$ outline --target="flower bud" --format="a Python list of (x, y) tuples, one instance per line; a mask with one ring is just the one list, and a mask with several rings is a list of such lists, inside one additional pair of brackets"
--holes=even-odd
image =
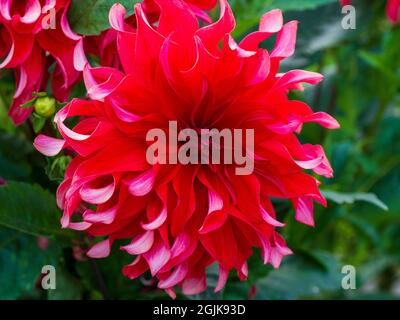
[(54, 98), (48, 97), (41, 97), (36, 100), (34, 107), (36, 113), (41, 116), (45, 118), (49, 118), (50, 117), (55, 113), (56, 109), (56, 101)]

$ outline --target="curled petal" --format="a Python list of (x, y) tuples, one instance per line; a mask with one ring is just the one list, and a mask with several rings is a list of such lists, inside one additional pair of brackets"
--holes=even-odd
[(163, 225), (167, 218), (167, 209), (165, 208), (163, 208), (160, 214), (157, 218), (150, 222), (145, 224), (142, 223), (142, 228), (146, 230), (154, 230), (160, 228), (162, 224)]
[(307, 197), (298, 197), (300, 198), (294, 200), (295, 210), (295, 218), (300, 222), (310, 226), (314, 227), (315, 225), (313, 214), (313, 202), (311, 198)]
[(79, 231), (83, 231), (86, 230), (92, 226), (92, 224), (87, 222), (76, 222), (72, 223), (69, 223), (68, 227), (73, 230)]
[(223, 267), (219, 266), (219, 276), (218, 280), (217, 285), (214, 291), (217, 292), (221, 291), (225, 286), (226, 283), (228, 279), (229, 274), (229, 270), (224, 269)]
[(96, 223), (111, 224), (115, 219), (117, 212), (118, 206), (114, 206), (104, 211), (96, 212), (89, 210), (85, 211), (84, 215), (83, 216), (84, 220), (90, 223)]
[(267, 38), (281, 30), (283, 25), (283, 18), (281, 10), (276, 9), (268, 12), (262, 16), (259, 28), (259, 31), (251, 33), (244, 38), (240, 43), (240, 47), (246, 50), (256, 51), (262, 41), (266, 40)]
[(151, 273), (153, 276), (157, 274), (160, 269), (166, 264), (167, 264), (169, 259), (170, 259), (170, 251), (167, 247), (162, 240), (157, 240), (154, 244), (152, 248), (147, 252), (143, 254), (143, 256), (147, 262), (150, 268)]
[(291, 21), (283, 26), (282, 30), (278, 34), (275, 47), (270, 56), (273, 58), (283, 59), (292, 56), (295, 50), (296, 40), (297, 29), (298, 21)]
[(202, 226), (199, 231), (200, 234), (205, 234), (213, 231), (221, 227), (225, 222), (228, 216), (227, 212), (223, 210), (216, 210), (218, 211), (213, 211), (206, 216), (204, 223)]
[(163, 289), (171, 288), (181, 282), (186, 276), (188, 272), (188, 267), (187, 263), (182, 263), (176, 267), (172, 273), (167, 279), (161, 280), (158, 284), (158, 288)]
[(136, 255), (142, 254), (150, 250), (150, 249), (153, 245), (154, 241), (154, 232), (152, 231), (148, 231), (143, 234), (135, 238), (129, 245), (121, 247), (121, 249), (126, 250), (129, 254)]
[(268, 213), (262, 206), (260, 206), (261, 214), (264, 221), (273, 226), (278, 227), (284, 227), (285, 225), (285, 224), (278, 221), (269, 214)]
[(292, 252), (286, 245), (282, 237), (276, 233), (275, 234), (275, 241), (274, 246), (271, 247), (270, 260), (271, 263), (274, 268), (278, 268), (279, 267), (283, 257), (292, 254)]
[(149, 170), (144, 173), (133, 179), (125, 181), (125, 182), (128, 186), (129, 191), (132, 195), (140, 197), (140, 196), (144, 196), (150, 192), (153, 188), (155, 177), (154, 171), (153, 170)]
[(33, 144), (38, 151), (47, 156), (50, 157), (54, 156), (61, 152), (61, 151), (65, 146), (65, 141), (61, 139), (58, 139), (50, 137), (44, 135), (40, 135), (35, 138), (35, 139)]
[(300, 83), (305, 82), (311, 84), (316, 84), (323, 80), (323, 76), (322, 75), (318, 73), (301, 70), (291, 70), (283, 75), (275, 84), (273, 88), (277, 90), (280, 89), (284, 88), (289, 89), (289, 87)]
[(187, 278), (183, 281), (182, 286), (182, 292), (187, 295), (194, 295), (200, 293), (206, 289), (206, 278), (205, 275), (194, 278)]
[(79, 40), (75, 47), (74, 51), (73, 60), (73, 64), (75, 69), (79, 71), (83, 71), (88, 63), (84, 50), (83, 39)]
[(198, 30), (196, 34), (202, 41), (207, 49), (212, 53), (216, 51), (219, 43), (224, 37), (225, 35), (229, 33), (234, 29), (235, 25), (235, 20), (231, 9), (227, 1), (228, 0), (220, 0), (220, 17), (218, 21), (210, 25), (204, 27)]
[(126, 11), (124, 7), (119, 3), (116, 3), (111, 7), (109, 15), (109, 21), (112, 28), (118, 31), (125, 31), (125, 19)]
[(103, 187), (98, 188), (92, 187), (88, 184), (86, 184), (81, 188), (80, 193), (82, 200), (92, 204), (102, 204), (106, 202), (111, 198), (114, 193), (116, 186), (115, 178), (114, 181), (110, 184)]
[(39, 18), (42, 12), (41, 11), (42, 9), (39, 1), (37, 0), (28, 0), (28, 2), (26, 5), (25, 13), (20, 19), (21, 22), (25, 24), (30, 24), (36, 22)]
[(111, 249), (111, 244), (112, 244), (110, 239), (106, 239), (106, 240), (100, 242), (94, 245), (87, 253), (88, 256), (92, 258), (104, 258), (108, 256), (109, 256)]
[(102, 101), (106, 97), (111, 94), (118, 85), (122, 80), (124, 76), (120, 71), (110, 68), (90, 68), (87, 63), (83, 72), (85, 84), (89, 95), (93, 99)]
[(304, 118), (304, 122), (315, 122), (321, 125), (326, 128), (331, 129), (336, 129), (340, 128), (340, 123), (339, 125), (338, 121), (328, 114), (324, 112), (316, 112)]
[(144, 259), (139, 255), (132, 263), (128, 265), (123, 268), (123, 274), (129, 278), (131, 279), (135, 279), (141, 275), (149, 269), (148, 265)]
[(211, 190), (209, 190), (208, 193), (208, 200), (209, 198), (208, 206), (209, 208), (208, 213), (212, 213), (210, 212), (221, 210), (223, 207), (223, 201), (221, 197), (215, 192)]

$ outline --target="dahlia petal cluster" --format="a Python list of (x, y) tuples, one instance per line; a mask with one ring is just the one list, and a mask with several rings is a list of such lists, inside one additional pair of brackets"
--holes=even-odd
[[(400, 0), (389, 0), (387, 1), (386, 10), (386, 14), (390, 22), (394, 24), (398, 24), (400, 21)], [(351, 0), (340, 0), (340, 2), (342, 6), (349, 5), (351, 4)]]
[(17, 1), (7, 0), (2, 0), (0, 8), (0, 69), (15, 69), (16, 87), (13, 103), (8, 113), (16, 124), (21, 124), (30, 114), (32, 109), (19, 107), (32, 98), (32, 93), (40, 91), (46, 88), (48, 76), (48, 68), (55, 63), (55, 68), (51, 79), (53, 94), (59, 101), (67, 101), (71, 87), (79, 80), (80, 74), (73, 66), (74, 49), (81, 37), (71, 31), (67, 18), (67, 11), (71, 0), (21, 0)]
[[(118, 68), (122, 67), (118, 55), (114, 53), (117, 51), (117, 31), (112, 28), (104, 31), (99, 35), (84, 37), (81, 44), (77, 48), (76, 54), (81, 56), (87, 53), (91, 54), (100, 58), (100, 65)], [(215, 7), (217, 3), (217, 0), (184, 0), (188, 5), (187, 9), (203, 21), (207, 23), (211, 22), (207, 12)], [(157, 22), (160, 16), (160, 8), (154, 0), (145, 0), (142, 2), (143, 10), (149, 22), (153, 23)], [(125, 23), (126, 23), (133, 28), (136, 28), (136, 18), (133, 14), (125, 19)], [(76, 65), (77, 69), (82, 70), (83, 66), (82, 64)]]
[[(305, 103), (288, 99), (288, 90), (303, 90), (303, 83), (316, 84), (324, 78), (319, 74), (301, 70), (279, 73), (280, 62), (295, 53), (297, 21), (284, 24), (281, 10), (268, 11), (261, 19), (259, 30), (248, 35), (238, 44), (231, 35), (235, 27), (235, 20), (227, 0), (220, 0), (220, 18), (204, 27), (188, 3), (181, 0), (155, 0), (160, 15), (155, 24), (143, 3), (135, 5), (134, 27), (125, 20), (126, 10), (118, 3), (110, 10), (110, 23), (115, 34), (121, 69), (106, 67), (92, 68), (81, 56), (78, 64), (84, 64), (84, 77), (89, 100), (75, 99), (58, 112), (54, 120), (62, 139), (40, 135), (35, 141), (36, 148), (48, 157), (66, 151), (74, 156), (57, 191), (57, 203), (63, 210), (62, 227), (84, 231), (99, 240), (87, 253), (92, 258), (103, 258), (109, 256), (113, 243), (118, 239), (126, 242), (120, 249), (134, 257), (131, 263), (123, 268), (123, 273), (133, 280), (148, 271), (158, 280), (158, 287), (174, 297), (176, 286), (186, 295), (198, 294), (206, 289), (206, 268), (216, 262), (219, 267), (219, 279), (215, 291), (223, 289), (232, 269), (242, 281), (248, 277), (247, 260), (252, 256), (254, 247), (261, 249), (263, 262), (278, 267), (283, 257), (292, 253), (277, 229), (284, 227), (274, 209), (273, 199), (287, 199), (293, 204), (295, 219), (313, 227), (313, 203), (327, 204), (319, 189), (319, 182), (311, 173), (329, 178), (334, 174), (321, 145), (301, 144), (298, 138), (304, 124), (314, 122), (331, 129), (340, 127), (334, 118), (323, 112), (315, 112)], [(235, 174), (235, 164), (206, 165), (202, 164), (149, 164), (146, 159), (146, 133), (153, 128), (167, 128), (169, 121), (177, 121), (179, 128), (254, 129), (254, 173), (241, 176)], [(277, 39), (271, 51), (259, 47), (263, 41), (275, 34)], [(67, 126), (71, 117), (81, 119), (74, 127)]]

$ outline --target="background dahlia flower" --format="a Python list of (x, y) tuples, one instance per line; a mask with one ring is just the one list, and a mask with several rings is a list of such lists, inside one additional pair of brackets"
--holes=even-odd
[[(0, 4), (0, 69), (14, 69), (16, 80), (16, 88), (12, 105), (9, 112), (10, 116), (16, 124), (22, 123), (30, 114), (32, 109), (19, 107), (32, 98), (32, 93), (37, 92), (46, 88), (48, 75), (47, 70), (55, 61), (55, 68), (52, 78), (52, 88), (54, 96), (61, 101), (67, 101), (71, 86), (76, 83), (80, 74), (73, 66), (73, 57), (74, 49), (80, 37), (71, 31), (66, 15), (70, 0), (2, 0)], [(46, 28), (51, 26), (51, 12), (55, 13), (55, 28)]]
[[(124, 267), (123, 273), (132, 280), (149, 270), (158, 281), (158, 287), (175, 296), (174, 287), (179, 286), (185, 295), (197, 294), (206, 289), (206, 268), (216, 261), (219, 267), (219, 279), (215, 291), (223, 288), (232, 269), (242, 281), (248, 277), (247, 261), (255, 248), (261, 248), (263, 261), (277, 268), (283, 257), (292, 253), (277, 230), (285, 226), (275, 214), (272, 197), (292, 201), (297, 221), (313, 226), (313, 202), (327, 204), (319, 189), (319, 181), (305, 171), (332, 178), (332, 169), (320, 145), (300, 144), (297, 135), (301, 133), (303, 124), (314, 122), (331, 129), (340, 127), (335, 119), (322, 112), (314, 112), (305, 103), (288, 99), (288, 90), (302, 90), (302, 83), (316, 84), (322, 80), (321, 74), (300, 70), (292, 70), (282, 74), (278, 73), (281, 61), (295, 53), (297, 21), (284, 24), (280, 9), (271, 11), (261, 17), (259, 30), (246, 36), (239, 44), (230, 35), (235, 26), (234, 17), (226, 0), (220, 0), (220, 20), (203, 27), (184, 1), (155, 0), (160, 8), (160, 19), (155, 25), (147, 18), (143, 3), (135, 6), (135, 28), (125, 22), (125, 9), (117, 3), (110, 11), (110, 23), (117, 36), (117, 49), (123, 70), (106, 67), (92, 69), (88, 64), (84, 68), (84, 79), (90, 100), (76, 99), (59, 111), (54, 120), (62, 139), (39, 135), (35, 141), (36, 148), (47, 156), (55, 155), (65, 148), (75, 155), (57, 192), (58, 205), (64, 210), (61, 222), (64, 228), (83, 230), (100, 240), (86, 253), (93, 258), (107, 257), (114, 242), (122, 238), (125, 243), (121, 249), (134, 256), (133, 263)], [(153, 128), (168, 128), (168, 121), (177, 121), (180, 129), (255, 129), (255, 153), (247, 155), (254, 159), (254, 171), (250, 176), (235, 175), (235, 165), (150, 165), (146, 160), (146, 133)], [(260, 43), (272, 35), (277, 35), (274, 48), (270, 51), (260, 48)], [(81, 120), (73, 128), (67, 127), (68, 119), (79, 116)]]
[[(391, 23), (396, 24), (400, 22), (400, 0), (388, 0), (387, 2), (386, 9), (386, 13), (389, 20)], [(351, 4), (351, 0), (340, 0), (340, 2), (342, 6), (349, 5)]]

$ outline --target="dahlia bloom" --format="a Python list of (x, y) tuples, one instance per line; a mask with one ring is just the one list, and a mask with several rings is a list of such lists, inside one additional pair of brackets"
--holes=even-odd
[[(94, 55), (95, 56), (100, 57), (100, 64), (103, 66), (107, 66), (117, 68), (121, 67), (120, 61), (118, 55), (114, 53), (117, 51), (117, 31), (111, 28), (102, 32), (99, 36), (90, 36), (83, 38), (83, 42), (84, 50), (81, 44), (77, 49)], [(200, 19), (207, 23), (211, 22), (207, 12), (216, 6), (217, 0), (184, 0), (188, 4), (188, 8)], [(160, 8), (154, 0), (144, 0), (142, 6), (147, 18), (150, 23), (154, 23), (158, 21), (160, 14)], [(133, 28), (136, 28), (136, 19), (134, 14), (127, 18), (125, 22)], [(77, 68), (81, 70), (83, 66), (77, 64)]]
[[(46, 88), (47, 70), (51, 64), (56, 63), (55, 69), (52, 79), (52, 87), (54, 96), (61, 101), (67, 100), (71, 86), (78, 80), (80, 73), (73, 66), (73, 57), (74, 49), (80, 37), (73, 33), (69, 26), (66, 14), (71, 0), (24, 0), (20, 1), (2, 0), (0, 4), (0, 69), (15, 69), (16, 87), (13, 103), (8, 113), (16, 124), (21, 124), (30, 114), (32, 110), (19, 107), (32, 98), (32, 93)], [(55, 29), (51, 28), (51, 15), (53, 11), (55, 18)]]
[[(247, 36), (237, 44), (230, 34), (236, 24), (228, 2), (220, 0), (220, 19), (202, 28), (186, 3), (180, 0), (156, 0), (160, 8), (160, 19), (156, 25), (150, 24), (142, 3), (135, 6), (136, 29), (125, 22), (125, 9), (118, 3), (110, 11), (110, 24), (117, 34), (118, 53), (123, 69), (119, 70), (110, 67), (92, 68), (87, 64), (83, 74), (90, 100), (76, 99), (59, 111), (54, 120), (63, 139), (39, 135), (35, 141), (36, 149), (50, 157), (66, 149), (75, 155), (57, 192), (57, 203), (63, 210), (62, 227), (85, 231), (99, 240), (87, 253), (92, 258), (107, 257), (115, 240), (126, 241), (121, 249), (134, 256), (133, 262), (123, 268), (123, 273), (133, 280), (148, 270), (158, 281), (158, 286), (174, 298), (176, 285), (187, 295), (199, 293), (206, 289), (206, 268), (216, 262), (220, 268), (216, 292), (223, 288), (232, 269), (242, 281), (248, 276), (247, 261), (256, 247), (261, 249), (263, 261), (277, 268), (283, 257), (292, 253), (276, 229), (284, 227), (274, 209), (272, 198), (286, 199), (292, 202), (296, 220), (313, 227), (313, 202), (327, 204), (319, 189), (319, 181), (305, 171), (332, 178), (332, 170), (321, 146), (300, 143), (297, 137), (305, 123), (314, 122), (328, 128), (338, 128), (339, 124), (330, 116), (322, 112), (314, 112), (305, 103), (288, 99), (288, 90), (302, 90), (302, 83), (316, 84), (323, 79), (321, 74), (294, 69), (283, 74), (278, 72), (281, 61), (294, 53), (297, 28), (296, 20), (284, 25), (281, 10), (273, 10), (262, 16), (259, 30)], [(235, 174), (236, 165), (149, 164), (146, 159), (146, 133), (153, 128), (167, 128), (169, 121), (177, 121), (180, 128), (255, 129), (254, 154), (247, 154), (255, 161), (253, 174), (240, 176)], [(275, 46), (271, 51), (259, 48), (260, 43), (272, 35), (277, 35)], [(72, 128), (68, 127), (66, 119), (80, 116), (80, 122)]]
[[(387, 2), (386, 9), (386, 13), (388, 18), (391, 23), (396, 24), (400, 22), (400, 0), (388, 0)], [(340, 0), (340, 2), (342, 6), (349, 5), (351, 4), (351, 0)]]

